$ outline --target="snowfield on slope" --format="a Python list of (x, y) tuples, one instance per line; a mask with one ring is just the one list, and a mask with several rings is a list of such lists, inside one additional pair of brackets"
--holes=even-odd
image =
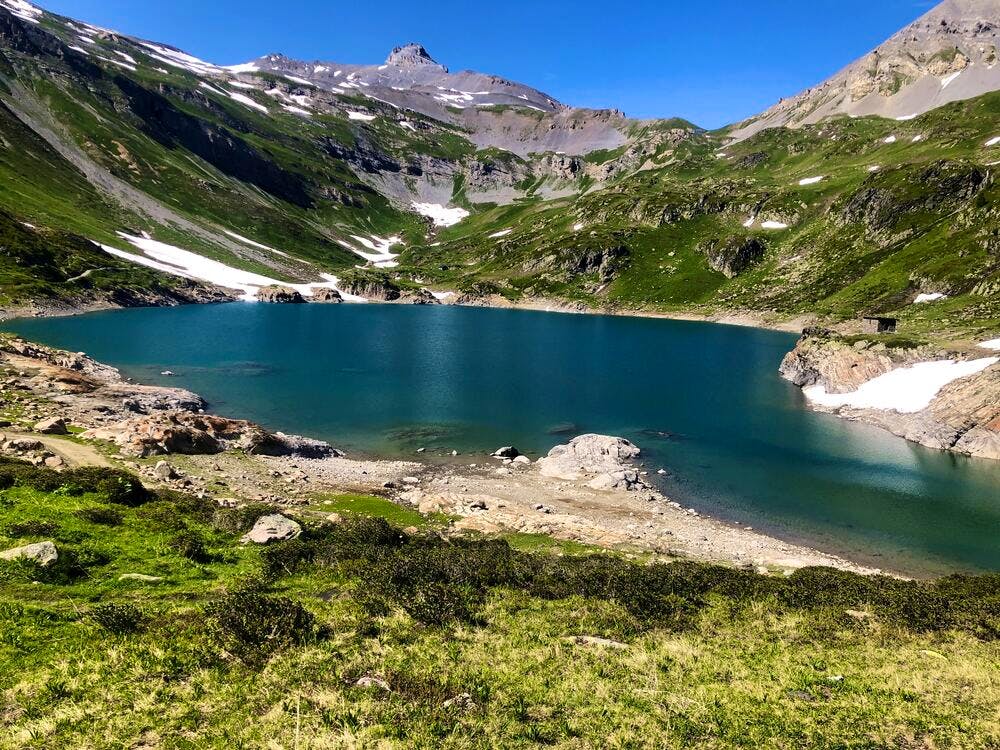
[(831, 408), (849, 407), (863, 409), (875, 409), (905, 413), (915, 413), (927, 408), (941, 389), (956, 380), (976, 374), (1000, 361), (1000, 356), (967, 361), (945, 360), (918, 363), (909, 367), (898, 368), (864, 383), (855, 391), (842, 394), (828, 394), (824, 386), (818, 385), (804, 389), (804, 393), (810, 401)]
[(413, 202), (412, 206), (415, 211), (421, 215), (431, 218), (435, 226), (443, 228), (453, 226), (457, 224), (470, 215), (470, 212), (460, 207), (452, 208), (448, 208), (439, 204)]
[(292, 288), (304, 296), (311, 297), (316, 289), (327, 288), (338, 290), (346, 302), (368, 302), (365, 298), (347, 294), (338, 288), (338, 278), (324, 273), (320, 274), (322, 281), (304, 284), (287, 283), (255, 273), (241, 270), (183, 249), (145, 237), (119, 232), (119, 236), (143, 252), (139, 255), (98, 243), (103, 250), (113, 256), (168, 274), (192, 280), (210, 283), (229, 289), (241, 291), (245, 301), (255, 301), (261, 287), (276, 285)]

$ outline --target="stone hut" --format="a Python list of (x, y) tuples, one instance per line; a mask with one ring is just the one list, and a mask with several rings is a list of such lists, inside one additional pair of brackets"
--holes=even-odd
[(872, 334), (889, 333), (896, 333), (898, 321), (896, 318), (884, 317), (864, 317), (862, 321), (863, 332)]

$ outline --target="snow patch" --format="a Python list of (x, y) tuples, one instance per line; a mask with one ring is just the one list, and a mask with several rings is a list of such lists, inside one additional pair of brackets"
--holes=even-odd
[(991, 147), (997, 145), (1000, 141), (1000, 136), (989, 139), (985, 144), (986, 147)]
[(489, 235), (489, 238), (499, 238), (504, 237), (512, 233), (514, 229), (506, 229), (494, 233)]
[(867, 167), (867, 171), (870, 172), (876, 172), (880, 170), (880, 166), (878, 165), (871, 165)]
[(574, 232), (578, 232), (585, 228), (585, 224), (581, 222), (574, 224), (573, 229)]
[(979, 343), (978, 347), (989, 350), (1000, 351), (1000, 338), (999, 338)]
[(262, 112), (267, 115), (270, 111), (264, 106), (250, 98), (242, 94), (231, 92), (226, 92), (230, 98), (246, 106)]
[(947, 298), (947, 295), (940, 293), (922, 293), (917, 296), (914, 301), (914, 304), (919, 304), (932, 302)]
[(913, 143), (917, 143), (923, 140), (924, 136), (920, 134), (914, 136), (911, 141)]
[(350, 120), (368, 122), (370, 122), (376, 119), (377, 116), (354, 111), (348, 111), (347, 114)]
[(944, 360), (919, 363), (909, 367), (899, 368), (863, 383), (856, 391), (844, 394), (828, 394), (824, 387), (818, 385), (803, 390), (809, 400), (830, 408), (846, 407), (890, 410), (902, 413), (915, 413), (927, 408), (940, 390), (953, 381), (976, 374), (1000, 361), (1000, 356), (968, 361)]
[(787, 229), (788, 225), (784, 223), (776, 221), (764, 221), (760, 226), (765, 229), (778, 230)]
[(815, 184), (825, 179), (825, 176), (818, 176), (806, 178), (799, 180), (798, 184), (801, 186), (805, 186)]
[[(105, 245), (99, 245), (109, 254), (174, 276), (211, 283), (226, 288), (242, 291), (244, 300), (251, 301), (256, 299), (259, 289), (264, 286), (277, 285), (286, 286), (294, 289), (304, 296), (312, 296), (315, 290), (321, 288), (337, 289), (338, 278), (321, 272), (322, 281), (304, 284), (289, 284), (258, 274), (237, 269), (189, 251), (156, 241), (147, 236), (135, 236), (122, 232), (117, 232), (120, 237), (143, 252), (142, 256)], [(361, 298), (346, 294), (338, 289), (346, 301), (366, 301)]]
[(897, 141), (897, 137), (895, 135), (891, 135), (886, 138), (882, 141), (886, 144), (892, 144), (896, 142)]
[(14, 15), (23, 20), (38, 24), (43, 14), (42, 10), (29, 3), (24, 0), (3, 0), (3, 5)]
[(172, 66), (181, 68), (200, 75), (214, 74), (220, 71), (218, 66), (208, 63), (182, 51), (147, 42), (139, 43), (149, 51), (149, 56)]
[(421, 215), (431, 218), (435, 226), (442, 227), (449, 227), (457, 224), (470, 215), (470, 212), (462, 208), (448, 208), (439, 204), (413, 202), (412, 206), (415, 211)]
[(337, 240), (339, 244), (379, 268), (389, 268), (398, 266), (397, 259), (400, 254), (390, 252), (393, 246), (402, 242), (401, 236), (394, 236), (383, 238), (373, 235), (368, 238), (352, 235), (352, 239), (373, 252), (362, 251), (342, 240)]
[(915, 119), (919, 115), (915, 113), (913, 114), (898, 117), (894, 118), (898, 121), (909, 121)]
[(248, 73), (259, 72), (259, 67), (253, 62), (246, 63), (229, 66), (226, 66), (226, 69), (235, 73)]

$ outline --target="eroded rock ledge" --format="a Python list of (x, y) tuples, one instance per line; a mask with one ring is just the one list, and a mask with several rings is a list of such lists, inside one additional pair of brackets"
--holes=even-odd
[[(829, 407), (810, 400), (810, 406), (816, 410), (834, 413), (844, 418), (876, 425), (908, 440), (933, 448), (979, 457), (1000, 460), (1000, 362), (977, 373), (953, 381), (941, 388), (926, 408), (908, 414), (891, 409), (859, 408), (851, 406)], [(780, 372), (783, 377), (801, 387), (822, 386), (828, 394), (851, 394), (867, 382), (899, 368), (940, 360), (966, 360), (989, 357), (990, 351), (970, 352), (950, 351), (930, 346), (873, 339), (845, 338), (823, 328), (808, 328), (781, 364)]]

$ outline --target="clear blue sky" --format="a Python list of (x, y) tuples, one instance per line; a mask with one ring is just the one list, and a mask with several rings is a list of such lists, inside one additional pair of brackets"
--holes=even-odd
[(824, 79), (936, 4), (930, 0), (724, 0), (608, 2), (604, 0), (442, 0), (419, 2), (412, 0), (168, 0), (39, 0), (49, 10), (137, 36), (172, 44), (213, 63), (232, 64), (277, 51), (296, 58), (356, 63), (381, 63), (392, 47), (409, 41), (422, 42), (436, 59), (453, 70), (474, 69), (527, 83), (575, 106), (618, 108), (635, 117), (681, 116), (707, 127), (717, 127), (743, 118)]

